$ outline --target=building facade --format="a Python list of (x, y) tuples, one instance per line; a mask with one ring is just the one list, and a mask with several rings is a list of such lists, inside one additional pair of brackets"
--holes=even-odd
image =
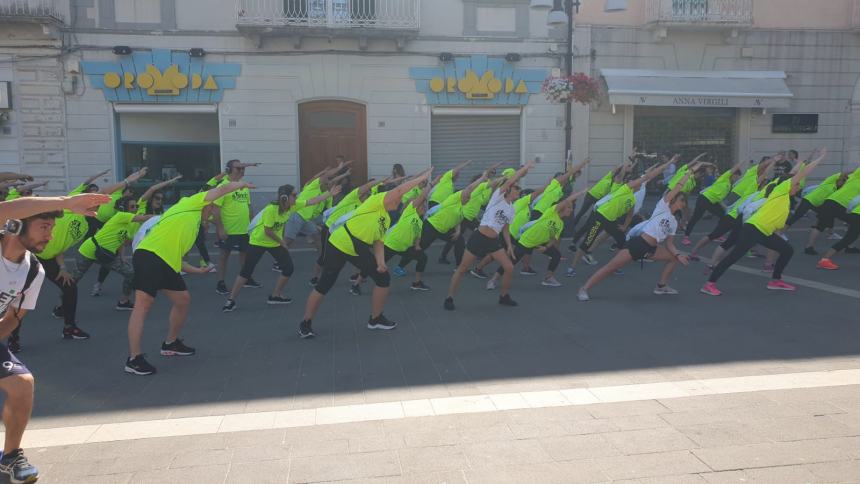
[[(49, 182), (47, 193), (65, 192), (91, 174), (110, 168), (110, 180), (146, 165), (157, 179), (183, 174), (182, 191), (194, 190), (232, 158), (262, 163), (247, 175), (266, 194), (285, 183), (300, 184), (340, 154), (354, 161), (354, 181), (385, 177), (398, 162), (411, 174), (431, 164), (442, 169), (467, 159), (475, 160), (469, 176), (496, 160), (511, 164), (539, 155), (543, 161), (527, 183), (538, 184), (564, 164), (564, 106), (548, 102), (540, 92), (542, 81), (562, 68), (566, 29), (547, 28), (545, 12), (529, 9), (529, 0), (21, 0), (0, 0), (0, 94), (7, 97), (8, 107), (0, 103), (0, 170), (24, 171)], [(797, 0), (631, 0), (625, 13), (605, 13), (602, 0), (584, 0), (576, 17), (574, 70), (601, 79), (607, 93), (591, 106), (574, 105), (573, 158), (594, 157), (585, 180), (595, 180), (635, 150), (693, 153), (708, 151), (724, 164), (792, 148), (804, 151), (823, 145), (830, 149), (829, 170), (860, 164), (860, 0), (801, 1)]]

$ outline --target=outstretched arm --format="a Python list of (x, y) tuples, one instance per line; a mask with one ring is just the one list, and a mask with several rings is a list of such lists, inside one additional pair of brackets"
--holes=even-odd
[(809, 163), (801, 170), (793, 176), (792, 181), (792, 192), (794, 192), (798, 189), (800, 184), (812, 171), (816, 167), (826, 158), (827, 152), (827, 148), (822, 148), (819, 152), (818, 157), (813, 161)]
[(205, 201), (210, 203), (228, 194), (241, 189), (246, 188), (252, 189), (256, 188), (253, 184), (243, 181), (239, 181), (237, 182), (232, 182), (221, 185), (206, 192)]
[(482, 183), (488, 178), (488, 173), (484, 172), (481, 176), (461, 191), (461, 203), (466, 204), (469, 200), (474, 190)]
[(139, 198), (144, 201), (149, 201), (154, 194), (156, 192), (166, 187), (175, 183), (182, 178), (182, 175), (179, 175), (173, 178), (156, 184), (148, 188), (144, 194)]
[(109, 170), (105, 170), (103, 171), (98, 173), (86, 179), (83, 183), (85, 185), (91, 184), (92, 183), (97, 179), (105, 175), (111, 171)]
[(146, 174), (149, 169), (145, 167), (140, 170), (130, 175), (120, 182), (103, 187), (98, 193), (106, 194), (110, 195), (119, 190), (127, 188), (130, 184), (136, 182)]
[(72, 212), (89, 216), (95, 216), (95, 212), (92, 208), (111, 201), (111, 197), (101, 194), (82, 194), (74, 196), (52, 197), (30, 197), (17, 199), (12, 201), (0, 202), (0, 216), (3, 220), (10, 219), (23, 219), (40, 213), (61, 210), (68, 210)]
[(458, 165), (454, 168), (452, 169), (454, 177), (455, 177), (467, 166), (473, 162), (471, 160), (467, 160), (462, 163)]
[(328, 199), (337, 196), (342, 191), (342, 187), (340, 185), (336, 185), (330, 190), (325, 192), (318, 196), (311, 199), (307, 200), (306, 205), (311, 206), (316, 205), (323, 202)]
[(11, 181), (15, 180), (28, 181), (32, 181), (33, 177), (29, 175), (16, 173), (12, 172), (0, 172), (0, 181)]
[(424, 182), (431, 176), (432, 168), (429, 168), (413, 179), (406, 181), (400, 185), (385, 193), (384, 198), (385, 209), (390, 211), (396, 209), (399, 205), (403, 197), (408, 191)]
[(575, 200), (587, 193), (589, 189), (585, 189), (578, 192), (573, 193), (564, 199), (559, 202), (555, 207), (557, 212), (560, 212), (563, 207), (567, 204), (572, 205)]
[(693, 171), (688, 171), (679, 181), (672, 190), (671, 190), (662, 198), (666, 203), (670, 203), (683, 188), (686, 183), (693, 174)]
[[(532, 168), (536, 165), (536, 160), (529, 160), (524, 166), (520, 168), (515, 172), (513, 176), (506, 180), (499, 188), (502, 192), (506, 192), (509, 188), (515, 184)], [(485, 179), (487, 174), (485, 172), (485, 176), (481, 178)]]
[(643, 184), (646, 184), (664, 171), (670, 165), (676, 162), (681, 156), (676, 154), (672, 159), (665, 163), (650, 168), (639, 179), (629, 182), (628, 185), (635, 193)]

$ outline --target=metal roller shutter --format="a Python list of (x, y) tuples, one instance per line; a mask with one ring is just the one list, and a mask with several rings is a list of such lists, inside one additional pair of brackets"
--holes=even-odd
[(447, 171), (466, 160), (473, 161), (460, 175), (456, 183), (457, 187), (462, 187), (468, 184), (474, 175), (479, 174), (495, 162), (505, 162), (504, 167), (519, 165), (521, 155), (520, 122), (520, 115), (439, 115), (433, 114), (431, 124), (431, 158), (434, 169), (434, 177)]

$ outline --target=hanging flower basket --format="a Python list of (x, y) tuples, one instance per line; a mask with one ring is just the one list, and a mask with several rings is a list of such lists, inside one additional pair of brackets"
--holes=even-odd
[(542, 90), (547, 100), (553, 103), (563, 103), (576, 102), (582, 104), (589, 104), (597, 100), (600, 94), (600, 87), (598, 81), (583, 73), (578, 73), (569, 77), (565, 76), (547, 78), (542, 85)]

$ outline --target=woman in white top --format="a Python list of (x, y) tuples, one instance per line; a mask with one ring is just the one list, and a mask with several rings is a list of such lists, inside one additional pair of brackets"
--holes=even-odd
[[(521, 187), (516, 183), (535, 165), (535, 161), (529, 161), (495, 191), (486, 208), (477, 231), (473, 232), (467, 243), (467, 247), (461, 262), (452, 277), (447, 297), (444, 302), (444, 309), (451, 311), (455, 309), (453, 298), (465, 273), (477, 262), (489, 254), (505, 271), (500, 292), (499, 304), (507, 306), (517, 306), (516, 302), (512, 300), (508, 292), (511, 284), (513, 273), (513, 246), (511, 242), (508, 226), (514, 215), (513, 201), (520, 197)], [(503, 235), (504, 241), (500, 240)]]
[[(588, 291), (607, 277), (632, 261), (639, 261), (649, 258), (653, 260), (666, 262), (659, 281), (653, 292), (657, 295), (676, 295), (678, 291), (668, 286), (668, 281), (678, 262), (686, 266), (689, 262), (686, 256), (680, 254), (674, 245), (673, 236), (679, 223), (673, 214), (686, 206), (686, 197), (680, 191), (692, 174), (691, 171), (669, 192), (659, 201), (650, 218), (631, 229), (626, 247), (618, 252), (612, 260), (592, 275), (578, 293), (578, 301), (586, 301), (590, 299)], [(665, 240), (665, 247), (661, 245)]]

